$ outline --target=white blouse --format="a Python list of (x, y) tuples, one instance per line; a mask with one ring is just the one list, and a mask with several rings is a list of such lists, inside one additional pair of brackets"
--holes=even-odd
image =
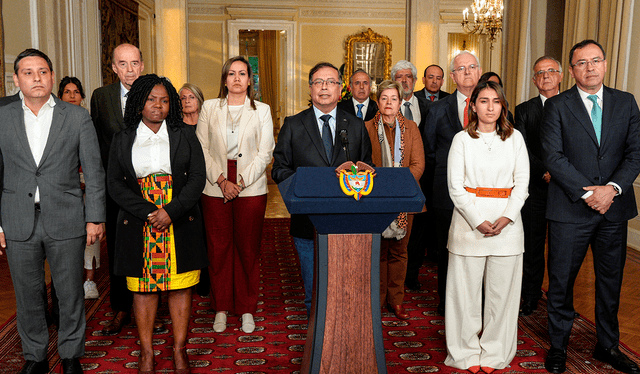
[(158, 173), (163, 174), (171, 174), (170, 151), (170, 147), (168, 131), (166, 121), (163, 122), (158, 132), (156, 134), (141, 121), (137, 128), (135, 140), (132, 147), (132, 162), (137, 178), (143, 178), (149, 175)]
[(227, 159), (232, 160), (236, 160), (238, 157), (238, 140), (239, 124), (243, 115), (244, 105), (229, 105), (228, 108), (230, 117), (227, 122)]

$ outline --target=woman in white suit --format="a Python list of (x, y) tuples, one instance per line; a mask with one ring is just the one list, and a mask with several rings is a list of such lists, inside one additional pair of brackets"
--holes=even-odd
[(524, 235), (520, 212), (528, 193), (529, 169), (527, 149), (522, 136), (507, 120), (507, 109), (503, 91), (497, 83), (487, 81), (478, 83), (470, 98), (469, 125), (454, 137), (448, 156), (448, 190), (455, 207), (449, 233), (448, 244), (449, 255), (445, 315), (445, 329), (448, 355), (444, 364), (475, 373), (481, 371), (488, 373), (505, 368), (515, 356), (517, 348), (517, 322), (521, 288)]
[(211, 304), (216, 313), (213, 328), (217, 333), (226, 330), (227, 314), (241, 315), (242, 330), (247, 334), (255, 330), (253, 315), (257, 308), (259, 280), (259, 251), (267, 199), (267, 182), (266, 169), (271, 160), (274, 147), (273, 124), (269, 105), (254, 100), (254, 87), (252, 70), (248, 62), (242, 57), (232, 57), (223, 66), (218, 98), (205, 101), (200, 114), (196, 131), (204, 151), (207, 173), (207, 182), (201, 199), (206, 229), (212, 299)]

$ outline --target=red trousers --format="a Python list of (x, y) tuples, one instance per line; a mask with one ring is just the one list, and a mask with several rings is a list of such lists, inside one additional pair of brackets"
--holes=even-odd
[(238, 197), (223, 204), (223, 198), (202, 195), (202, 202), (209, 261), (209, 271), (211, 286), (211, 307), (217, 311), (226, 311), (239, 315), (246, 313), (255, 314), (257, 307), (259, 283), (259, 264), (260, 248), (267, 198), (266, 194), (252, 197)]

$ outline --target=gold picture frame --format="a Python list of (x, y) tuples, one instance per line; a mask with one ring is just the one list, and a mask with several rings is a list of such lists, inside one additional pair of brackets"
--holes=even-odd
[(384, 80), (390, 79), (391, 57), (392, 44), (390, 38), (379, 34), (368, 28), (367, 31), (360, 33), (348, 36), (345, 41), (345, 58), (344, 79), (348, 80), (354, 71), (361, 68), (368, 72), (372, 77), (372, 81), (377, 84)]

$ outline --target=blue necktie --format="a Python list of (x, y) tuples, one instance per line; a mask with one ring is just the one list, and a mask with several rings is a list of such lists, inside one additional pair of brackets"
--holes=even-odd
[(357, 117), (363, 119), (362, 106), (363, 108), (364, 104), (358, 104), (356, 105), (358, 109), (357, 112)]
[(323, 122), (322, 138), (326, 154), (330, 163), (331, 161), (333, 144), (330, 126), (329, 125), (329, 120), (332, 118), (331, 115), (326, 114), (319, 117)]
[(591, 116), (592, 122), (596, 135), (598, 142), (600, 145), (601, 133), (602, 115), (602, 111), (597, 101), (597, 95), (589, 95), (587, 98), (593, 102), (593, 106), (591, 112)]
[(413, 121), (413, 115), (410, 107), (411, 103), (409, 102), (405, 102), (404, 105), (406, 107), (405, 110), (404, 117), (409, 120)]

